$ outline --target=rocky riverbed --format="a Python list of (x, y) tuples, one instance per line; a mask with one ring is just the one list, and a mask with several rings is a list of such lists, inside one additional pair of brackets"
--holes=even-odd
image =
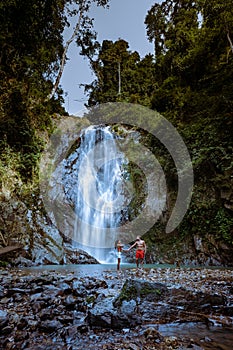
[(47, 269), (46, 267), (38, 269), (0, 269), (0, 349), (54, 350), (97, 349), (121, 350), (126, 349), (132, 350), (175, 349), (193, 349), (197, 350), (206, 349), (232, 349), (233, 337), (233, 271), (229, 269), (187, 268), (148, 268), (138, 271), (134, 268), (126, 268), (119, 272), (114, 269), (103, 269), (98, 273), (93, 273), (98, 270), (94, 264), (91, 273), (87, 274), (75, 269)]

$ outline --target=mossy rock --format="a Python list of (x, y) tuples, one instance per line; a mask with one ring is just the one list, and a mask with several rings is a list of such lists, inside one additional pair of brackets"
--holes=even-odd
[(125, 301), (136, 300), (136, 301), (141, 300), (156, 301), (160, 299), (163, 299), (167, 293), (168, 289), (167, 288), (164, 284), (153, 282), (146, 281), (144, 280), (135, 279), (133, 280), (126, 280), (120, 293), (113, 303), (115, 307), (120, 307), (122, 303), (125, 299)]
[(0, 268), (3, 267), (3, 268), (8, 266), (9, 264), (9, 262), (5, 261), (0, 261)]

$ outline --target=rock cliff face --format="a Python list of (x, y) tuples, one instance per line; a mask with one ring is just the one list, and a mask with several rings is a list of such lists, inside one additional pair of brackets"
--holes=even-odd
[(24, 264), (26, 264), (26, 259), (30, 261), (34, 264), (55, 264), (60, 263), (64, 260), (63, 240), (57, 229), (49, 222), (47, 217), (43, 214), (42, 206), (40, 201), (37, 202), (37, 205), (33, 204), (26, 204), (13, 196), (9, 198), (2, 198), (0, 204), (0, 208), (2, 215), (0, 219), (1, 231), (1, 246), (8, 246), (14, 243), (18, 243), (23, 246), (23, 250), (19, 253), (24, 259)]
[(89, 256), (86, 252), (79, 250), (74, 251), (68, 242), (64, 241), (64, 238), (59, 231), (53, 224), (44, 211), (43, 205), (41, 200), (37, 200), (37, 204), (27, 204), (13, 197), (4, 199), (3, 196), (0, 205), (0, 211), (2, 214), (0, 218), (0, 225), (1, 229), (0, 242), (2, 247), (14, 244), (18, 244), (22, 245), (23, 249), (16, 253), (11, 253), (6, 256), (2, 256), (0, 260), (7, 261), (14, 265), (21, 266), (73, 263), (98, 263), (94, 258)]

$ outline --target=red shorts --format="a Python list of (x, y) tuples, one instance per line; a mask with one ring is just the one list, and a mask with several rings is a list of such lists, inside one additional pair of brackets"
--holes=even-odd
[(144, 250), (137, 250), (136, 253), (136, 259), (144, 259)]

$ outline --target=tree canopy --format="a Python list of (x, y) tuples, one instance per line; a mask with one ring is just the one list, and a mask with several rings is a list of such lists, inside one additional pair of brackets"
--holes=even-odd
[(119, 101), (124, 101), (142, 104), (143, 105), (149, 105), (149, 98), (155, 88), (155, 82), (153, 79), (154, 64), (153, 63), (153, 55), (148, 55), (142, 60), (137, 52), (131, 52), (129, 49), (129, 45), (123, 38), (115, 42), (108, 40), (104, 40), (101, 46), (100, 45), (97, 59), (91, 61), (92, 68), (97, 78), (92, 84), (84, 86), (89, 95), (88, 105), (90, 106), (99, 103)]
[(50, 132), (52, 127), (51, 118), (54, 114), (66, 114), (62, 106), (63, 100), (63, 92), (59, 84), (62, 71), (67, 58), (63, 38), (63, 33), (65, 26), (69, 26), (69, 17), (76, 17), (77, 23), (74, 39), (78, 39), (80, 45), (85, 46), (85, 41), (88, 37), (91, 43), (95, 38), (92, 20), (89, 15), (90, 5), (107, 6), (108, 0), (19, 0), (0, 1), (0, 28), (1, 32), (0, 39), (1, 52), (0, 61), (0, 78), (1, 82), (0, 89), (0, 146), (1, 154), (8, 147), (15, 152), (19, 152), (18, 166), (23, 179), (29, 179), (36, 167), (38, 158), (43, 147), (41, 135), (45, 132)]

